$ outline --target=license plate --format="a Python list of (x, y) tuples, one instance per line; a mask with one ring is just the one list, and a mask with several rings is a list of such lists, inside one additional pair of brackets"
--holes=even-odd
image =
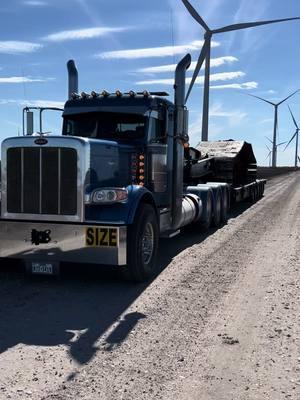
[(32, 274), (36, 274), (53, 275), (54, 273), (54, 267), (52, 263), (31, 262), (31, 270)]
[(119, 229), (117, 228), (101, 227), (88, 227), (86, 228), (85, 237), (85, 242), (86, 246), (91, 247), (111, 247), (115, 248), (118, 247), (119, 237)]

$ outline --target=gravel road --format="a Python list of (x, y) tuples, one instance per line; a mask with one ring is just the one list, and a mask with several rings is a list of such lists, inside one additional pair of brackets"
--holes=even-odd
[(161, 241), (159, 262), (163, 270), (151, 283), (140, 285), (122, 283), (106, 273), (66, 274), (59, 280), (26, 278), (17, 270), (6, 265), (0, 270), (0, 399), (27, 400), (109, 399), (248, 400), (263, 400), (300, 399), (300, 173), (292, 173), (283, 177), (273, 179), (268, 185), (263, 199), (251, 206), (242, 205), (232, 213), (228, 224), (208, 235), (187, 231), (168, 241)]

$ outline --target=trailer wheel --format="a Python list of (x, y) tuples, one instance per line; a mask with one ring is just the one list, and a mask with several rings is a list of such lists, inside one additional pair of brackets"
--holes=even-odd
[(203, 208), (203, 215), (200, 220), (199, 224), (201, 228), (203, 231), (207, 231), (210, 227), (212, 222), (213, 209), (213, 205), (212, 192), (209, 191), (201, 193), (201, 199), (204, 207)]
[(214, 226), (218, 227), (220, 225), (221, 221), (222, 205), (222, 201), (221, 192), (218, 190), (216, 193), (215, 197), (214, 206), (213, 217), (212, 221)]
[(250, 198), (252, 203), (255, 203), (257, 199), (257, 187), (256, 185), (251, 188), (251, 193)]
[(124, 272), (123, 276), (128, 279), (138, 282), (141, 282), (146, 280), (153, 276), (157, 270), (157, 264), (156, 260), (157, 256), (159, 234), (159, 230), (157, 218), (153, 207), (148, 204), (142, 204), (136, 215), (135, 222), (128, 228), (128, 241), (127, 248), (128, 262), (126, 267), (124, 267)]
[(229, 201), (229, 193), (227, 189), (225, 188), (223, 192), (222, 201), (221, 217), (221, 221), (224, 223), (226, 223), (228, 221), (228, 217)]

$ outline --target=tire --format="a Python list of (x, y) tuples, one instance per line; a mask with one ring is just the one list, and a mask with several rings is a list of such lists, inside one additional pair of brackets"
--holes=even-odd
[(133, 224), (128, 227), (127, 256), (127, 265), (124, 270), (123, 277), (132, 281), (138, 282), (142, 282), (147, 280), (154, 276), (157, 271), (157, 255), (159, 236), (159, 230), (157, 218), (154, 208), (148, 204), (141, 204), (138, 210)]
[(212, 191), (209, 191), (201, 193), (201, 198), (203, 205), (203, 215), (200, 220), (199, 223), (200, 228), (204, 231), (207, 231), (210, 227), (212, 222), (213, 206)]
[(252, 203), (255, 203), (257, 199), (257, 190), (256, 186), (252, 187), (251, 190), (250, 199)]
[(214, 208), (212, 221), (214, 226), (217, 227), (221, 224), (222, 203), (222, 200), (221, 191), (218, 190), (215, 195)]
[(221, 217), (221, 221), (222, 223), (226, 223), (228, 220), (229, 202), (229, 192), (226, 187), (223, 192), (222, 201)]

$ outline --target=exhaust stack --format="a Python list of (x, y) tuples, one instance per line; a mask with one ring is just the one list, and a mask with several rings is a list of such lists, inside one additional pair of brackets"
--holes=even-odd
[(180, 226), (182, 218), (183, 198), (183, 173), (184, 149), (183, 147), (184, 143), (188, 141), (187, 128), (187, 111), (185, 107), (185, 85), (186, 71), (189, 67), (191, 63), (191, 55), (187, 54), (177, 65), (175, 73), (175, 83), (174, 87), (175, 91), (175, 96), (174, 100), (175, 106), (175, 118), (173, 144), (173, 168), (172, 191), (172, 225), (173, 229), (178, 229)]
[(67, 62), (68, 76), (68, 99), (72, 99), (71, 98), (72, 93), (77, 93), (78, 91), (78, 73), (74, 60), (70, 60)]

